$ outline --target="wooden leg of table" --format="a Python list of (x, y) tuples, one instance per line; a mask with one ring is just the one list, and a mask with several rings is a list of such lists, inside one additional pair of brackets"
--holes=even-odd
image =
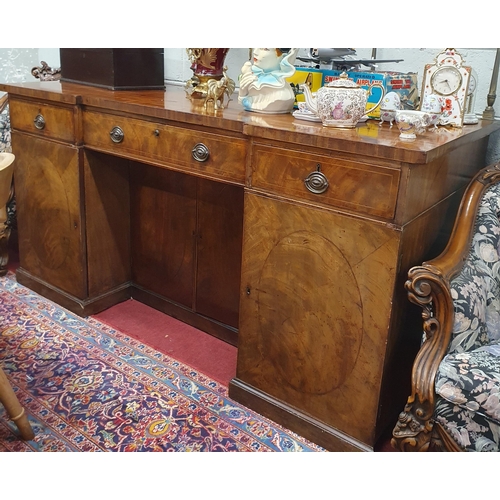
[(23, 439), (30, 440), (34, 438), (34, 434), (25, 412), (13, 390), (11, 385), (2, 369), (0, 367), (0, 402), (4, 407), (11, 420), (13, 420), (17, 427)]

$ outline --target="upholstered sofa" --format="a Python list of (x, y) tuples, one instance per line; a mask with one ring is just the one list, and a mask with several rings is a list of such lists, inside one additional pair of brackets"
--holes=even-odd
[(499, 451), (500, 440), (500, 163), (482, 170), (474, 177), (464, 194), (448, 244), (440, 256), (411, 269), (406, 284), (409, 300), (423, 308), (423, 340), (412, 369), (412, 391), (393, 431), (392, 445), (402, 451)]

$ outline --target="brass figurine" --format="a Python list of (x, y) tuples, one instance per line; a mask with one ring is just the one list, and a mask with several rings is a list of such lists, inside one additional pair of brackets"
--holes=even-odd
[(208, 80), (207, 85), (206, 97), (205, 99), (204, 108), (207, 109), (208, 103), (213, 101), (214, 109), (216, 110), (224, 108), (224, 96), (227, 95), (228, 99), (228, 104), (231, 99), (231, 96), (235, 89), (235, 82), (226, 75), (227, 67), (224, 67), (223, 73), (223, 77), (219, 80), (212, 79)]

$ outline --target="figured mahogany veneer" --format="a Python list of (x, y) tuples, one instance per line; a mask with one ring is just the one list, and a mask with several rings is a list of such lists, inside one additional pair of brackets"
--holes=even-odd
[[(273, 147), (255, 142), (253, 151), (252, 187), (259, 189), (280, 195), (284, 195), (307, 201), (315, 202), (352, 210), (389, 219), (394, 217), (401, 171), (394, 168), (375, 166), (339, 156), (332, 158), (321, 155), (306, 153), (298, 150)], [(305, 181), (307, 177), (319, 173), (329, 179), (327, 190), (321, 193), (315, 192), (313, 184), (312, 190), (307, 188)]]
[[(483, 167), (489, 134), (500, 128), (500, 123), (486, 121), (457, 130), (430, 131), (413, 142), (400, 142), (397, 131), (370, 121), (353, 129), (340, 130), (294, 119), (291, 115), (262, 115), (244, 112), (234, 96), (226, 109), (215, 112), (187, 99), (181, 87), (167, 87), (166, 91), (112, 91), (62, 82), (40, 82), (0, 86), (10, 94), (14, 153), (18, 155), (15, 175), (18, 209), (21, 265), (17, 273), (18, 281), (81, 314), (90, 314), (131, 296), (238, 346), (237, 374), (229, 386), (230, 397), (333, 451), (371, 451), (384, 431), (393, 427), (408, 395), (411, 366), (421, 340), (420, 312), (407, 301), (404, 284), (409, 268), (440, 252), (447, 240), (464, 188), (475, 173)], [(39, 111), (48, 119), (45, 132), (32, 127)]]
[[(245, 165), (247, 142), (238, 138), (211, 133), (189, 130), (183, 127), (167, 125), (161, 123), (90, 111), (83, 114), (84, 143), (87, 147), (112, 154), (144, 161), (149, 160), (158, 165), (166, 165), (173, 169), (243, 184), (245, 179)], [(121, 135), (113, 141), (109, 136), (116, 128)], [(196, 156), (198, 150), (198, 159), (193, 158), (193, 149)]]
[(28, 102), (14, 97), (10, 99), (10, 112), (11, 125), (13, 129), (35, 134), (40, 136), (68, 142), (75, 142), (77, 139), (76, 129), (75, 110), (71, 107), (56, 106), (48, 104)]

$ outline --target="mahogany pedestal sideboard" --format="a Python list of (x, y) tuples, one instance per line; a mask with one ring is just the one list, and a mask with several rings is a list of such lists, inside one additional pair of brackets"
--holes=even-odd
[(421, 313), (407, 301), (404, 285), (408, 269), (443, 250), (463, 191), (474, 173), (484, 166), (489, 134), (500, 128), (500, 122), (486, 121), (459, 129), (434, 129), (412, 142), (400, 141), (397, 131), (370, 121), (353, 129), (332, 129), (294, 119), (291, 115), (260, 115), (243, 111), (234, 97), (226, 110), (213, 111), (187, 99), (181, 87), (167, 86), (167, 90), (113, 91), (62, 82), (0, 84), (0, 89), (9, 93), (18, 213), (20, 266), (17, 281), (79, 314), (88, 316), (131, 296), (239, 347), (236, 377), (230, 382), (229, 395), (234, 399), (332, 451), (371, 451), (384, 430), (393, 426), (408, 394), (412, 362), (420, 343)]

